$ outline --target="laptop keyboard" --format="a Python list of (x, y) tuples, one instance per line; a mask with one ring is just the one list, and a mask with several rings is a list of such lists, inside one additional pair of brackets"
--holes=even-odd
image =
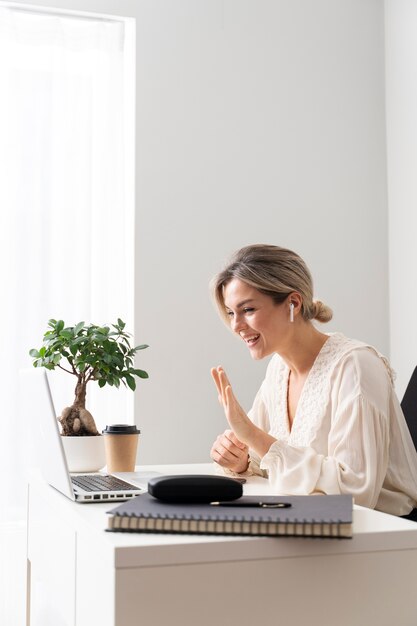
[(117, 491), (140, 490), (140, 488), (124, 481), (123, 480), (111, 475), (83, 475), (81, 476), (71, 476), (71, 480), (73, 484), (87, 491)]

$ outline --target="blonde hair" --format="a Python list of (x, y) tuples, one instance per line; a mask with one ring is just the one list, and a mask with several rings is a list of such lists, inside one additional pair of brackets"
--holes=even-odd
[(299, 255), (290, 250), (276, 246), (264, 244), (255, 244), (242, 248), (234, 253), (226, 267), (213, 278), (211, 285), (214, 298), (219, 311), (224, 320), (228, 321), (224, 300), (224, 287), (233, 279), (238, 279), (255, 288), (260, 292), (269, 296), (278, 304), (283, 302), (291, 292), (298, 292), (302, 298), (302, 304), (301, 313), (304, 320), (308, 321), (314, 319), (323, 323), (330, 321), (333, 314), (331, 309), (319, 300), (313, 300), (313, 283), (311, 275), (305, 263)]

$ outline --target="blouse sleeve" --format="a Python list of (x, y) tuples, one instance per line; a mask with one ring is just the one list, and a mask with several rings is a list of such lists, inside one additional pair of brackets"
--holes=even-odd
[(387, 471), (389, 447), (389, 400), (392, 389), (387, 370), (379, 357), (367, 350), (361, 350), (350, 354), (339, 368), (332, 382), (329, 401), (331, 426), (327, 439), (327, 454), (320, 454), (312, 447), (296, 447), (279, 440), (274, 442), (260, 463), (260, 468), (268, 471), (270, 481), (278, 493), (297, 494), (323, 493), (328, 494), (351, 493), (356, 503), (371, 508), (375, 507)]

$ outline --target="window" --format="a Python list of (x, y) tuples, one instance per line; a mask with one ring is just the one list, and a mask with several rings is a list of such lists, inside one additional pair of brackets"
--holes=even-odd
[[(40, 346), (49, 317), (62, 318), (69, 324), (79, 322), (110, 323), (121, 317), (133, 331), (134, 204), (134, 20), (94, 17), (0, 6), (0, 198), (1, 338), (2, 357), (0, 367), (3, 395), (2, 433), (0, 439), (0, 467), (2, 474), (14, 477), (0, 513), (1, 534), (7, 546), (11, 536), (24, 539), (23, 529), (19, 531), (25, 512), (25, 482), (27, 467), (36, 456), (30, 428), (36, 427), (36, 408), (22, 416), (19, 401), (25, 391), (19, 388), (19, 369), (31, 367), (28, 349)], [(122, 390), (99, 389), (88, 388), (88, 406), (95, 416), (99, 428), (118, 420), (133, 421), (133, 393)], [(74, 382), (70, 376), (56, 374), (56, 410), (71, 402)], [(0, 607), (0, 621), (13, 625), (12, 606), (18, 603), (6, 593), (1, 595), (7, 604)], [(7, 558), (2, 564), (2, 574), (10, 577), (10, 563)]]

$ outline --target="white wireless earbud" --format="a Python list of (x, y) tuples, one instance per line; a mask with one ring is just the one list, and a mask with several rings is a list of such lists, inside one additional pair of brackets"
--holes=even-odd
[(290, 303), (290, 321), (291, 323), (294, 322), (294, 305), (291, 301)]

